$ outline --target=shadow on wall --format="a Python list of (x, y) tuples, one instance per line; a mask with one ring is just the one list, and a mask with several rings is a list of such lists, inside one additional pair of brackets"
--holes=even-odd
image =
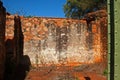
[(23, 54), (24, 44), (24, 36), (22, 32), (21, 23), (20, 17), (19, 16), (15, 16), (14, 19), (14, 37), (15, 38), (6, 40), (5, 47), (6, 45), (6, 58), (5, 67), (5, 71), (4, 80), (24, 80), (26, 76), (26, 72), (28, 72), (30, 68), (31, 63), (29, 58), (28, 56)]

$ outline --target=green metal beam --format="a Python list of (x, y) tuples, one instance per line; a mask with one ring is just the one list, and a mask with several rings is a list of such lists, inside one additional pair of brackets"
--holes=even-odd
[(110, 40), (110, 34), (111, 36), (110, 32), (111, 34), (110, 29), (110, 0), (107, 0), (107, 4), (108, 16), (108, 80), (110, 80), (110, 64), (111, 60), (110, 62), (110, 56), (111, 52), (110, 50), (111, 44), (110, 46), (111, 41)]
[(107, 1), (108, 7), (108, 74), (109, 72), (108, 76), (108, 80), (120, 80), (120, 61), (119, 63), (120, 59), (120, 31), (119, 33), (120, 29), (120, 9), (119, 11), (120, 5), (120, 0), (109, 0)]
[(115, 74), (115, 78), (114, 76), (115, 80), (120, 80), (120, 31), (119, 33), (120, 29), (120, 0), (115, 0), (114, 4), (115, 6), (114, 5), (114, 10), (115, 14), (114, 12), (115, 20), (115, 68), (114, 70)]

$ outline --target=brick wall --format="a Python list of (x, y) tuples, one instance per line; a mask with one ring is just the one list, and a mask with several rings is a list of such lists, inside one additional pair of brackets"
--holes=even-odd
[[(103, 57), (103, 54), (106, 54), (106, 50), (107, 48), (106, 44), (107, 40), (107, 25), (103, 24), (104, 21), (106, 24), (106, 17), (101, 17), (90, 22), (89, 25), (87, 24), (86, 20), (79, 20), (60, 18), (55, 18), (29, 17), (21, 17), (23, 16), (20, 17), (21, 23), (21, 31), (23, 35), (22, 40), (23, 38), (23, 55), (28, 55), (30, 59), (32, 65), (40, 64), (41, 65), (45, 65), (50, 63), (53, 64), (65, 63), (69, 64), (74, 63), (91, 63), (95, 62), (102, 61)], [(6, 28), (6, 40), (8, 39), (12, 39), (15, 37), (14, 26), (14, 15), (7, 15)], [(105, 49), (102, 48), (104, 45)], [(18, 33), (15, 34), (19, 34), (19, 31)]]
[(6, 11), (4, 7), (3, 8), (3, 4), (0, 0), (0, 80), (3, 80), (4, 69), (5, 57), (5, 25), (6, 15)]
[(106, 62), (107, 60), (107, 34), (108, 36), (107, 31), (108, 33), (107, 29), (108, 31), (107, 24), (107, 11), (105, 10), (98, 10), (100, 11), (93, 12), (86, 15), (86, 18), (91, 18), (95, 17), (97, 19), (95, 20), (90, 22), (89, 24), (93, 24), (91, 25), (92, 31), (93, 37), (92, 35), (93, 39), (93, 46), (94, 44), (93, 48), (94, 46), (94, 50), (97, 54), (94, 55), (94, 60), (95, 62), (99, 62), (103, 61)]

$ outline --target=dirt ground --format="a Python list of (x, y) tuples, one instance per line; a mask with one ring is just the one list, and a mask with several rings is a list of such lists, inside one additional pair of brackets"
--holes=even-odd
[(50, 65), (52, 66), (47, 66), (36, 68), (32, 68), (27, 74), (27, 76), (25, 80), (107, 80), (107, 78), (105, 74), (104, 73), (106, 66), (104, 63), (98, 63), (94, 64), (88, 64), (90, 65), (86, 64), (78, 66), (63, 66), (65, 65), (60, 66)]

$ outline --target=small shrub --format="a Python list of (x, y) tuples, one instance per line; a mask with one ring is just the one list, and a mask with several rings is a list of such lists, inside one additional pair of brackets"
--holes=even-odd
[(108, 69), (105, 69), (103, 73), (103, 75), (107, 76), (108, 72)]

